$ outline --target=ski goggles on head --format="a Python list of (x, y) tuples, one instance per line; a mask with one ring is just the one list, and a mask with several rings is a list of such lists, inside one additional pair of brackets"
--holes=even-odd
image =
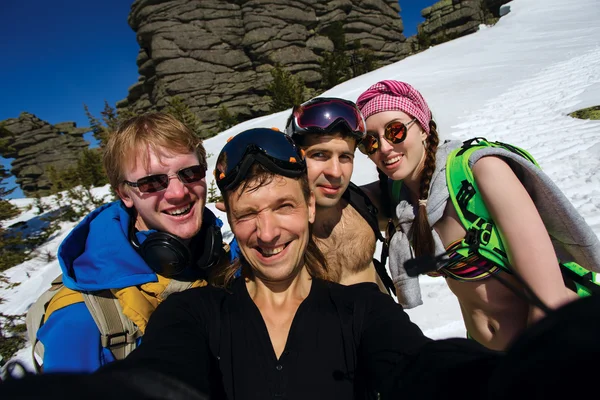
[(292, 178), (300, 177), (306, 170), (306, 166), (303, 151), (297, 147), (290, 137), (276, 130), (265, 128), (255, 128), (240, 133), (229, 140), (218, 156), (214, 173), (217, 185), (222, 192), (233, 189), (243, 180), (254, 163), (259, 163), (273, 173)]
[(286, 128), (286, 134), (291, 136), (302, 135), (308, 133), (320, 133), (324, 134), (333, 132), (337, 129), (344, 129), (353, 137), (360, 141), (366, 134), (366, 126), (365, 121), (360, 111), (353, 102), (337, 98), (316, 98), (296, 107), (295, 107), (288, 121)]
[[(417, 119), (415, 118), (407, 124), (399, 121), (393, 121), (387, 124), (384, 129), (384, 133), (383, 137), (391, 144), (397, 144), (402, 142), (406, 139), (409, 128)], [(379, 149), (380, 145), (379, 138), (377, 135), (367, 134), (366, 136), (358, 145), (359, 150), (366, 155), (372, 155)]]
[(183, 184), (190, 184), (198, 182), (205, 177), (206, 170), (203, 166), (197, 165), (187, 167), (180, 170), (175, 174), (171, 175), (165, 174), (159, 174), (151, 175), (141, 178), (134, 182), (124, 180), (123, 183), (129, 186), (137, 188), (142, 193), (153, 193), (163, 191), (167, 189), (170, 182), (170, 178), (176, 176)]

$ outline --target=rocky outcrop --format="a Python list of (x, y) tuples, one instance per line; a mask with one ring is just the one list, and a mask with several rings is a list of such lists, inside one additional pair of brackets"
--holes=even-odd
[(225, 106), (230, 113), (249, 118), (269, 112), (269, 99), (266, 95), (266, 88), (272, 78), (269, 72), (277, 63), (296, 74), (310, 87), (317, 87), (321, 79), (319, 61), (323, 52), (333, 50), (334, 45), (324, 31), (334, 22), (339, 21), (343, 24), (347, 44), (359, 39), (362, 46), (371, 50), (378, 64), (382, 66), (403, 59), (411, 51), (406, 44), (397, 0), (335, 0), (326, 2), (315, 0), (135, 0), (128, 21), (136, 33), (140, 49), (137, 59), (140, 77), (137, 83), (130, 87), (127, 99), (116, 104), (120, 108), (129, 106), (135, 112), (164, 108), (169, 97), (180, 96), (200, 118), (208, 130), (215, 126), (219, 107)]
[(427, 8), (423, 9), (421, 14), (425, 20), (418, 28), (421, 44), (426, 41), (430, 44), (437, 44), (475, 32), (480, 24), (491, 22), (499, 17), (500, 6), (509, 2), (511, 0), (442, 0)]
[(46, 175), (46, 168), (52, 166), (59, 170), (76, 164), (82, 149), (89, 147), (89, 143), (83, 139), (83, 134), (89, 131), (89, 128), (77, 128), (74, 122), (66, 122), (53, 125), (41, 120), (32, 114), (24, 112), (17, 118), (8, 119), (1, 122), (3, 139), (7, 139), (8, 146), (3, 146), (1, 156), (5, 158), (14, 158), (11, 167), (11, 172), (16, 178), (16, 182), (28, 197), (35, 194), (46, 195), (51, 187), (50, 181)]

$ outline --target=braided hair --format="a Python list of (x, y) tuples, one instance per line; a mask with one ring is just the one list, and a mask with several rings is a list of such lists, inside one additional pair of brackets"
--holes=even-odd
[[(426, 255), (430, 255), (434, 253), (434, 242), (431, 230), (427, 216), (426, 204), (419, 202), (417, 215), (412, 226), (412, 232), (413, 246), (416, 256)], [(426, 140), (426, 153), (424, 166), (420, 182), (419, 191), (419, 200), (427, 200), (429, 196), (429, 192), (432, 176), (434, 172), (436, 163), (436, 156), (439, 140), (436, 123), (432, 120), (429, 122), (430, 132)]]

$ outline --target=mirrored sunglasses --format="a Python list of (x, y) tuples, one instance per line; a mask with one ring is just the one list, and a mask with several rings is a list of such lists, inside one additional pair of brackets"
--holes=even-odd
[[(409, 127), (418, 119), (415, 118), (407, 124), (399, 121), (393, 121), (387, 124), (384, 129), (384, 133), (383, 137), (391, 144), (397, 144), (402, 142), (406, 139)], [(372, 155), (380, 148), (379, 137), (368, 133), (365, 138), (359, 143), (358, 148), (361, 152), (367, 155)]]

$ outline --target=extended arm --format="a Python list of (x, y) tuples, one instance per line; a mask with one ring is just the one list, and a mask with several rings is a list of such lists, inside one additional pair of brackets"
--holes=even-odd
[(142, 371), (149, 371), (172, 377), (206, 394), (211, 393), (211, 373), (215, 371), (211, 367), (212, 357), (210, 353), (204, 318), (206, 314), (202, 312), (203, 305), (190, 301), (189, 293), (173, 294), (155, 310), (151, 318), (140, 346), (129, 355), (125, 360), (116, 362), (102, 369), (100, 373), (131, 370)]
[[(383, 295), (375, 297), (366, 318), (360, 346), (360, 361), (369, 381), (374, 389), (381, 394), (381, 399), (418, 398), (469, 398), (478, 399), (487, 384), (487, 380), (500, 361), (500, 354), (486, 349), (474, 341), (466, 339), (451, 339), (434, 341), (424, 336), (420, 329), (410, 321), (406, 313), (388, 296)], [(465, 385), (456, 383), (465, 379), (468, 374), (469, 383)]]
[[(524, 187), (506, 162), (496, 157), (484, 157), (475, 163), (472, 169), (475, 179), (487, 208), (497, 225), (508, 253), (512, 268), (519, 274), (541, 300), (551, 308), (556, 308), (569, 301), (568, 292), (564, 285), (552, 243), (535, 205)], [(532, 307), (529, 316), (530, 324), (543, 316), (542, 311)]]

